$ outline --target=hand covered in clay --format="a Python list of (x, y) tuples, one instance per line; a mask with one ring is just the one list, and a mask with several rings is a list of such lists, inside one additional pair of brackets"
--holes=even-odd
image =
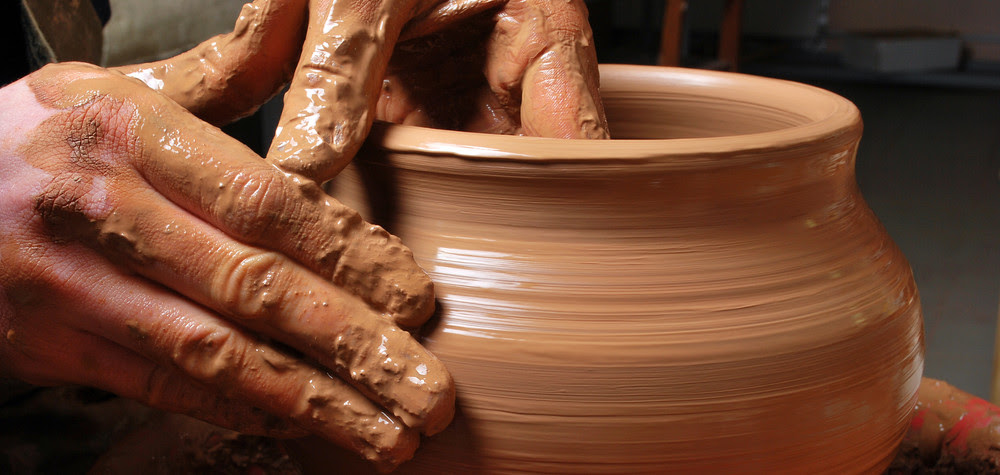
[(292, 77), (277, 135), (266, 158), (283, 169), (320, 181), (331, 178), (351, 160), (376, 118), (393, 122), (474, 131), (568, 138), (608, 138), (607, 125), (600, 96), (596, 57), (584, 0), (259, 0), (245, 6), (233, 32), (217, 37), (174, 59), (120, 69), (164, 93), (207, 121), (220, 124), (250, 112)]
[(600, 96), (597, 63), (586, 7), (582, 1), (521, 0), (495, 1), (446, 1), (413, 20), (406, 27), (390, 61), (387, 79), (383, 82), (377, 118), (393, 122), (469, 131), (576, 139), (608, 139), (608, 128)]
[(161, 94), (130, 77), (88, 65), (69, 63), (47, 67), (0, 90), (0, 250), (0, 377), (16, 377), (38, 384), (79, 384), (97, 387), (171, 411), (182, 412), (247, 432), (290, 435), (309, 430), (356, 451), (385, 468), (410, 458), (421, 433), (437, 433), (451, 421), (454, 404), (453, 384), (443, 365), (396, 325), (419, 326), (433, 311), (432, 284), (397, 239), (325, 195), (314, 182), (283, 172)]

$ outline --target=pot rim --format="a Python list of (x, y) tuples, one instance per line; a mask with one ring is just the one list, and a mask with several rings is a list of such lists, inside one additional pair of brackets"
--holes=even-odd
[(441, 156), (469, 160), (508, 163), (541, 163), (556, 164), (583, 162), (593, 165), (627, 162), (631, 165), (643, 163), (670, 168), (698, 168), (715, 163), (724, 158), (727, 165), (734, 165), (733, 160), (744, 161), (766, 160), (794, 149), (841, 148), (861, 139), (861, 114), (852, 102), (830, 91), (797, 82), (738, 73), (655, 66), (601, 64), (602, 92), (610, 97), (626, 86), (644, 86), (657, 89), (674, 88), (683, 93), (746, 103), (787, 113), (804, 123), (770, 131), (738, 135), (700, 138), (584, 140), (516, 136), (457, 131), (378, 122), (373, 125), (368, 144), (392, 153), (407, 155), (407, 161), (418, 160), (413, 166), (435, 168), (434, 163), (451, 168), (440, 161)]

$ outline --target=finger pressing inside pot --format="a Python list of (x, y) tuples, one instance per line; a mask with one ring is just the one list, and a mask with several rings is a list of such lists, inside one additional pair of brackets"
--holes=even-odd
[(551, 2), (536, 0), (516, 0), (510, 2), (497, 16), (497, 25), (488, 46), (488, 53), (491, 58), (503, 58), (487, 62), (485, 71), (487, 80), (494, 92), (511, 113), (518, 113), (523, 131), (526, 135), (560, 138), (584, 138), (597, 139), (609, 137), (607, 121), (600, 96), (596, 53), (587, 17), (587, 10), (582, 1)]

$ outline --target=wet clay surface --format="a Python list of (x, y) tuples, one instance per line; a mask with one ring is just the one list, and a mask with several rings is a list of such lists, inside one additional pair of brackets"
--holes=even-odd
[[(580, 473), (634, 473), (797, 470), (807, 473), (880, 472), (887, 467), (909, 425), (923, 363), (919, 302), (908, 264), (859, 195), (852, 167), (862, 124), (855, 108), (842, 98), (806, 86), (738, 75), (636, 67), (604, 67), (602, 92), (616, 141), (590, 142), (488, 136), (397, 126), (377, 126), (371, 143), (334, 185), (335, 195), (401, 237), (437, 284), (441, 321), (425, 335), (425, 345), (446, 363), (457, 381), (459, 416), (449, 429), (428, 441), (400, 473), (543, 472)], [(292, 453), (316, 474), (341, 461), (318, 446), (305, 443)]]
[[(29, 84), (41, 102), (59, 111), (41, 125), (27, 147), (69, 147), (75, 169), (54, 174), (35, 199), (35, 209), (56, 240), (81, 240), (142, 275), (163, 283), (222, 313), (264, 337), (237, 329), (213, 330), (220, 323), (187, 321), (183, 314), (164, 316), (163, 320), (129, 320), (123, 323), (120, 343), (160, 359), (225, 392), (238, 390), (247, 373), (270, 383), (289, 384), (291, 418), (297, 423), (354, 449), (386, 469), (408, 459), (418, 443), (418, 432), (436, 434), (450, 422), (454, 395), (450, 375), (438, 360), (427, 354), (410, 334), (395, 325), (421, 324), (433, 309), (433, 284), (413, 262), (411, 252), (382, 228), (370, 224), (323, 193), (314, 183), (278, 170), (205, 124), (205, 139), (194, 142), (177, 130), (176, 124), (197, 123), (167, 98), (145, 92), (140, 82), (92, 67), (69, 64), (48, 67), (50, 74)], [(209, 258), (234, 256), (232, 267), (200, 266), (178, 249), (197, 249), (210, 246)], [(115, 126), (127, 131), (129, 151), (112, 154), (103, 147)], [(169, 325), (190, 325), (189, 332), (205, 332), (205, 337), (189, 342), (169, 342)], [(267, 342), (269, 337), (302, 351), (340, 377)], [(68, 122), (76, 125), (66, 144), (52, 144)], [(336, 238), (305, 250), (301, 245), (333, 232)], [(297, 203), (298, 215), (283, 212), (273, 201)], [(238, 334), (252, 349), (234, 348), (229, 334)], [(282, 248), (275, 235), (302, 236)], [(254, 246), (275, 246), (298, 262)], [(199, 217), (243, 241), (234, 243)], [(22, 150), (22, 156), (44, 156), (42, 150)], [(161, 196), (135, 185), (147, 181)], [(174, 205), (193, 211), (198, 217), (175, 211)], [(130, 156), (142, 157), (139, 164), (123, 163)], [(246, 157), (241, 164), (219, 157)], [(265, 408), (274, 401), (263, 400), (251, 402)], [(122, 195), (130, 197), (126, 203), (114, 200)], [(74, 80), (58, 80), (60, 73)]]

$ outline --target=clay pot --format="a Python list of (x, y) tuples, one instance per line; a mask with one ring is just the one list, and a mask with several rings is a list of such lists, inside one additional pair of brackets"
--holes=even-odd
[(440, 318), (426, 332), (425, 345), (447, 363), (458, 385), (460, 415), (449, 431), (424, 441), (415, 459), (401, 467), (400, 472), (457, 473), (517, 471), (579, 473), (697, 472), (880, 472), (887, 466), (908, 426), (922, 372), (922, 326), (917, 293), (907, 262), (858, 193), (853, 168), (862, 126), (857, 108), (837, 95), (801, 84), (729, 73), (633, 66), (604, 66), (601, 85), (614, 140), (602, 142), (496, 136), (379, 124), (362, 154), (334, 185), (335, 195), (402, 238), (437, 285)]

